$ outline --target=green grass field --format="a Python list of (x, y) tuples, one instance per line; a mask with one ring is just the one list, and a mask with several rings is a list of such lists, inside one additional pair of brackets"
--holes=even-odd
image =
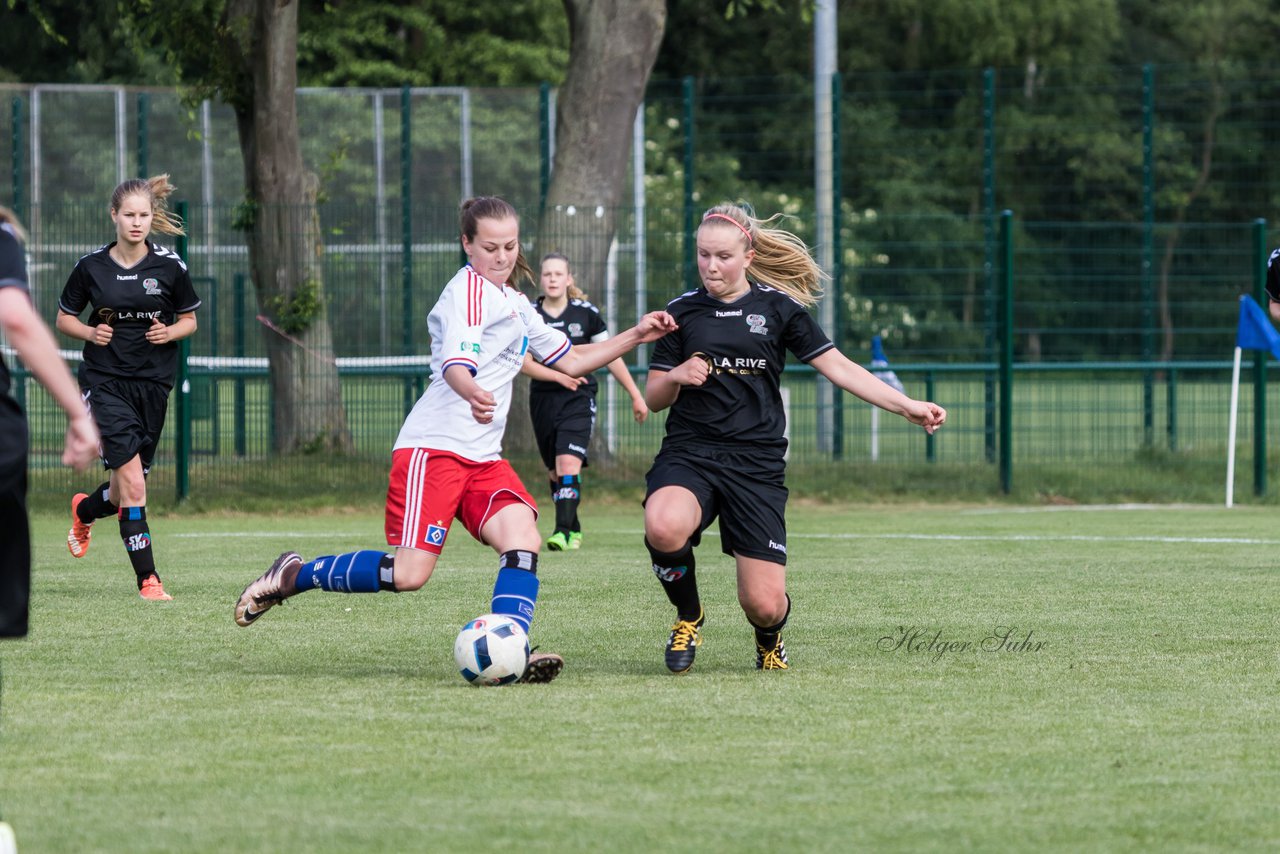
[(731, 563), (709, 536), (698, 556), (708, 621), (695, 668), (679, 678), (665, 672), (661, 651), (673, 615), (647, 565), (635, 505), (587, 505), (582, 552), (544, 555), (534, 642), (567, 657), (566, 672), (552, 685), (474, 688), (455, 673), (450, 647), (458, 626), (487, 608), (495, 559), (457, 528), (434, 579), (420, 592), (396, 595), (306, 594), (244, 630), (231, 621), (241, 588), (287, 547), (312, 555), (381, 544), (381, 516), (363, 512), (262, 516), (159, 516), (151, 525), (171, 604), (141, 601), (111, 522), (100, 523), (90, 556), (74, 562), (65, 551), (62, 515), (38, 516), (33, 631), (27, 640), (1, 643), (0, 815), (15, 827), (20, 852), (658, 851), (1275, 850), (1280, 847), (1280, 753), (1277, 559), (1280, 543), (1272, 509), (1197, 507), (1141, 509), (792, 505), (790, 671), (757, 673), (750, 629), (736, 604)]

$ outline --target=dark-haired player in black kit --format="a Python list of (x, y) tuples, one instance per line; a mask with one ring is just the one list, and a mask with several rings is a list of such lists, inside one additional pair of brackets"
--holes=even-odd
[[(151, 536), (146, 516), (146, 478), (155, 455), (167, 413), (168, 399), (178, 370), (179, 341), (197, 331), (196, 310), (201, 305), (184, 262), (175, 253), (146, 239), (153, 229), (168, 234), (182, 234), (182, 223), (166, 210), (164, 201), (174, 189), (165, 175), (127, 181), (116, 187), (109, 206), (118, 239), (82, 257), (71, 273), (59, 299), (58, 331), (86, 342), (78, 377), (81, 390), (102, 435), (102, 462), (110, 472), (109, 480), (88, 493), (78, 493), (71, 500), (72, 523), (67, 542), (71, 554), (78, 559), (88, 552), (94, 520), (114, 515), (119, 519), (119, 531), (136, 577), (140, 595), (147, 600), (169, 600), (155, 567)], [(88, 323), (78, 318), (88, 308)]]
[(942, 406), (908, 398), (841, 354), (806, 310), (819, 297), (824, 274), (798, 237), (755, 217), (741, 206), (724, 204), (706, 212), (697, 231), (697, 258), (702, 287), (672, 300), (667, 309), (679, 326), (654, 347), (646, 387), (646, 399), (653, 412), (671, 407), (664, 442), (646, 478), (645, 537), (654, 571), (678, 614), (666, 647), (666, 666), (677, 674), (691, 668), (705, 618), (696, 585), (694, 551), (702, 532), (719, 516), (722, 552), (735, 557), (739, 603), (755, 631), (757, 670), (786, 669), (789, 663), (781, 635), (792, 606), (785, 586), (786, 544), (785, 423), (779, 383), (788, 351), (843, 390), (934, 432), (947, 418)]
[[(526, 354), (524, 372), (532, 377), (529, 399), (531, 417), (541, 457), (547, 469), (555, 511), (555, 530), (546, 542), (550, 551), (576, 550), (582, 546), (582, 535), (578, 512), (581, 496), (581, 469), (587, 465), (588, 447), (595, 423), (597, 382), (591, 375), (579, 378), (545, 367)], [(566, 255), (550, 252), (541, 259), (540, 286), (542, 293), (534, 306), (548, 325), (560, 330), (577, 346), (608, 339), (607, 325), (597, 309), (576, 285)], [(621, 358), (607, 364), (608, 370), (631, 397), (633, 417), (638, 424), (648, 417), (648, 406)]]

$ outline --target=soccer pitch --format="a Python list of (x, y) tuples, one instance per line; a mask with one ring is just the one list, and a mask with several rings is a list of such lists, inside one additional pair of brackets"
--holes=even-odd
[(87, 559), (67, 555), (63, 517), (37, 517), (32, 635), (0, 646), (0, 816), (14, 826), (21, 852), (599, 851), (1274, 850), (1280, 847), (1280, 726), (1277, 722), (1280, 533), (1270, 508), (831, 507), (791, 505), (789, 671), (757, 673), (751, 632), (736, 603), (732, 564), (709, 535), (697, 555), (708, 622), (693, 671), (678, 677), (665, 672), (661, 653), (674, 614), (647, 566), (639, 507), (586, 503), (582, 552), (543, 554), (533, 643), (566, 656), (566, 671), (553, 684), (484, 689), (467, 685), (453, 668), (452, 641), (460, 625), (487, 609), (497, 559), (456, 526), (436, 575), (422, 591), (396, 595), (303, 594), (244, 630), (233, 624), (232, 607), (241, 589), (286, 548), (310, 557), (382, 544), (380, 514), (156, 517), (151, 529), (170, 604), (139, 600), (112, 521), (99, 522)]

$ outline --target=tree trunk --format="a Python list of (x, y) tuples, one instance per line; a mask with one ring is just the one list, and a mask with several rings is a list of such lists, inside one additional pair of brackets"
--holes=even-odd
[[(601, 307), (608, 251), (615, 234), (618, 210), (627, 176), (633, 124), (661, 43), (666, 19), (666, 0), (563, 0), (570, 26), (570, 57), (566, 77), (557, 95), (556, 143), (552, 175), (538, 233), (537, 253), (557, 251), (569, 256), (578, 284)], [(516, 440), (526, 439), (532, 448), (532, 430), (515, 429), (508, 432), (508, 445), (517, 449)], [(601, 460), (607, 454), (598, 429), (592, 439), (591, 454)], [(521, 406), (522, 417), (527, 424), (527, 406)]]
[(224, 12), (228, 32), (235, 34), (238, 58), (252, 83), (246, 96), (233, 103), (243, 158), (249, 216), (246, 224), (251, 273), (262, 315), (272, 394), (273, 448), (278, 452), (331, 450), (346, 452), (352, 449), (333, 350), (320, 262), (323, 252), (317, 207), (318, 178), (303, 167), (296, 108), (297, 0), (230, 0)]

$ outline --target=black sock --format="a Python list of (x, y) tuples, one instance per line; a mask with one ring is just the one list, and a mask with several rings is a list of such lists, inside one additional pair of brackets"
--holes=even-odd
[(776, 625), (765, 627), (759, 626), (749, 619), (748, 620), (754, 628), (756, 641), (759, 646), (767, 650), (772, 649), (776, 646), (778, 637), (788, 620), (792, 604), (790, 598), (787, 594), (787, 609), (781, 620)]
[(137, 582), (140, 590), (144, 580), (152, 575), (156, 575), (150, 532), (146, 519), (145, 507), (121, 507), (118, 514), (120, 534), (137, 578)]
[(667, 553), (656, 550), (646, 539), (645, 544), (651, 556), (653, 571), (660, 581), (671, 603), (677, 608), (679, 620), (696, 621), (702, 616), (702, 610), (698, 593), (695, 574), (695, 559), (692, 545), (688, 542), (677, 552)]
[(578, 516), (578, 512), (582, 498), (582, 486), (581, 475), (574, 475), (574, 485), (576, 489), (577, 495), (572, 501), (572, 518), (570, 524), (570, 531), (580, 533), (581, 531), (581, 525)]
[(88, 493), (78, 506), (76, 515), (83, 524), (92, 524), (96, 519), (104, 518), (118, 514), (118, 506), (110, 502), (108, 497), (110, 486), (109, 480)]
[(555, 495), (556, 530), (564, 532), (575, 530), (574, 524), (577, 516), (577, 510), (580, 500), (580, 479), (578, 475), (565, 475), (560, 478)]

